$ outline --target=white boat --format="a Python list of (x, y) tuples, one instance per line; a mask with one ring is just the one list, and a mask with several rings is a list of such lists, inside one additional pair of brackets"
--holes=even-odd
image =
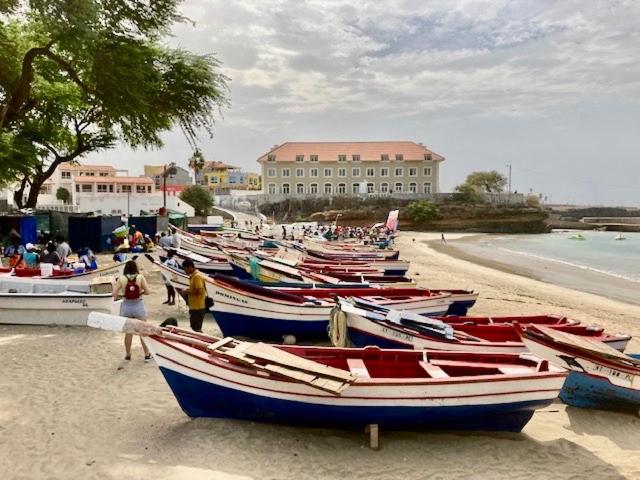
[(619, 241), (626, 240), (626, 238), (623, 233), (620, 233), (613, 239)]
[(87, 317), (90, 311), (97, 311), (105, 313), (119, 313), (120, 302), (114, 302), (111, 293), (94, 293), (98, 286), (89, 282), (68, 281), (19, 278), (5, 278), (0, 278), (0, 324), (47, 325), (60, 325), (77, 326), (86, 325)]

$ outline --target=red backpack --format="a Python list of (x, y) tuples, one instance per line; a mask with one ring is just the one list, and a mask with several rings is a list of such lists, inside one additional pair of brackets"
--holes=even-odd
[(140, 287), (137, 282), (137, 275), (132, 279), (127, 276), (127, 282), (125, 286), (125, 299), (134, 300), (140, 298), (141, 294)]

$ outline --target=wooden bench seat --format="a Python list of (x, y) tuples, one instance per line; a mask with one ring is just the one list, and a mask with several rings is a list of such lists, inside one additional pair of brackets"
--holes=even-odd
[(443, 369), (438, 366), (436, 366), (428, 362), (423, 361), (419, 361), (419, 364), (426, 372), (431, 378), (437, 378), (441, 379), (450, 377)]
[(367, 368), (362, 359), (347, 359), (347, 364), (350, 371), (354, 376), (361, 378), (371, 378)]

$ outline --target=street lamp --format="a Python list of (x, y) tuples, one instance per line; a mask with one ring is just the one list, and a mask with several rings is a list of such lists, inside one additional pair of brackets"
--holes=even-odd
[(166, 183), (168, 175), (173, 175), (177, 174), (177, 168), (175, 162), (171, 162), (168, 166), (166, 163), (163, 167), (163, 207), (166, 215)]

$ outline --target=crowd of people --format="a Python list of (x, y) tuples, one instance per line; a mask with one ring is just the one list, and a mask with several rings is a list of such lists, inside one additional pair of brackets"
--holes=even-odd
[(2, 263), (4, 267), (37, 269), (42, 264), (52, 264), (54, 269), (69, 268), (72, 264), (77, 268), (92, 270), (98, 267), (96, 257), (89, 247), (84, 247), (77, 251), (77, 261), (71, 262), (72, 250), (68, 243), (62, 235), (57, 235), (54, 242), (50, 236), (46, 237), (41, 234), (40, 239), (46, 240), (46, 243), (36, 245), (28, 242), (24, 244), (22, 237), (16, 230), (11, 230), (2, 249), (3, 259)]
[(328, 241), (341, 241), (349, 239), (359, 240), (366, 244), (376, 244), (383, 248), (390, 246), (393, 240), (393, 232), (387, 229), (384, 225), (368, 227), (331, 225), (327, 226), (322, 225), (318, 226), (304, 225), (297, 226), (293, 225), (289, 227), (282, 225), (282, 237), (284, 240), (301, 241), (305, 237), (309, 237), (313, 239), (324, 239)]

